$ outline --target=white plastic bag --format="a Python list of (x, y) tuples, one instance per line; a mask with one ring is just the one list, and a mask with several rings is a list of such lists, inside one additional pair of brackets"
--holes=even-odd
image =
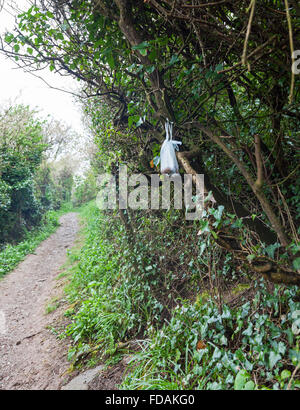
[(165, 125), (166, 131), (166, 138), (161, 148), (160, 155), (160, 164), (161, 174), (168, 174), (170, 175), (178, 173), (179, 169), (175, 151), (175, 150), (179, 150), (178, 144), (179, 145), (183, 144), (181, 142), (172, 140), (173, 124), (167, 120)]

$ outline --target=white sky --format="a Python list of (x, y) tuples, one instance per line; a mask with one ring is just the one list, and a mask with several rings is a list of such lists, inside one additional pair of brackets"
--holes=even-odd
[[(42, 117), (46, 117), (49, 113), (55, 119), (63, 121), (79, 133), (84, 133), (83, 126), (81, 122), (81, 113), (73, 100), (73, 96), (69, 94), (49, 88), (43, 81), (20, 69), (10, 60), (0, 53), (0, 106), (9, 100), (28, 105), (32, 108), (38, 108)], [(75, 91), (79, 83), (75, 80), (69, 77), (62, 77), (58, 74), (52, 73), (47, 68), (37, 74), (44, 78), (51, 86), (65, 89), (71, 91)], [(14, 18), (7, 12), (9, 0), (4, 0), (0, 0), (0, 8), (4, 1), (4, 7), (0, 12), (0, 32), (2, 33), (13, 28), (14, 24)], [(16, 0), (18, 7), (25, 10), (28, 8), (28, 0)]]

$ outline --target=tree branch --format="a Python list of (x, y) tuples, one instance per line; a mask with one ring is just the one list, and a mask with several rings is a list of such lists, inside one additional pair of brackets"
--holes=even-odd
[(274, 212), (267, 198), (263, 192), (259, 189), (257, 187), (251, 175), (247, 170), (244, 165), (239, 159), (236, 155), (223, 141), (220, 137), (216, 136), (210, 131), (204, 127), (199, 123), (195, 122), (194, 125), (203, 132), (215, 143), (219, 146), (236, 165), (259, 201), (269, 220), (274, 230), (277, 234), (282, 245), (284, 246), (288, 246), (290, 242), (280, 222)]
[(255, 137), (255, 153), (257, 172), (257, 178), (255, 182), (255, 187), (256, 185), (257, 190), (260, 190), (263, 184), (263, 165), (261, 153), (261, 148), (260, 143), (261, 141), (259, 135), (256, 134)]

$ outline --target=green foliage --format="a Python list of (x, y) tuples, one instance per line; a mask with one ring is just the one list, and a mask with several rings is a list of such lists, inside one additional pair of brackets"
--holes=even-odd
[[(266, 1), (256, 4), (255, 24), (267, 34), (263, 39), (259, 30), (252, 30), (251, 35), (245, 44), (244, 28), (248, 23), (248, 4), (243, 0), (228, 4), (186, 7), (180, 2), (174, 2), (172, 18), (167, 5), (149, 1), (128, 2), (125, 13), (123, 2), (99, 0), (96, 7), (90, 2), (63, 3), (59, 9), (54, 3), (37, 2), (18, 16), (18, 30), (6, 34), (4, 52), (26, 67), (31, 64), (36, 68), (47, 65), (51, 71), (59, 71), (77, 78), (81, 83), (86, 96), (94, 96), (86, 104), (91, 120), (103, 166), (110, 167), (113, 162), (124, 162), (141, 172), (150, 171), (151, 154), (162, 141), (164, 120), (168, 117), (174, 121), (186, 150), (201, 146), (202, 158), (198, 158), (199, 166), (218, 190), (221, 186), (224, 195), (244, 204), (249, 213), (258, 215), (262, 223), (268, 223), (279, 233), (280, 227), (272, 222), (274, 216), (280, 219), (289, 239), (280, 239), (285, 244), (291, 239), (297, 239), (295, 229), (299, 215), (298, 203), (299, 183), (297, 176), (297, 131), (299, 127), (299, 91), (296, 85), (300, 78), (294, 75), (293, 105), (289, 97), (290, 71), (282, 68), (282, 61), (290, 60), (290, 45), (288, 23), (280, 17), (287, 12), (284, 2), (272, 2), (272, 14)], [(255, 180), (257, 172), (254, 141), (255, 135), (260, 136), (262, 161), (264, 165), (263, 199), (251, 187), (251, 179)], [(208, 127), (213, 135), (232, 136), (222, 145), (210, 137), (203, 126)], [(291, 6), (289, 12), (293, 27), (297, 27), (297, 9)], [(119, 17), (126, 13), (126, 24), (119, 24)], [(247, 60), (240, 63), (247, 45)]]
[[(249, 21), (249, 2), (239, 1), (199, 7), (198, 1), (191, 8), (178, 1), (173, 2), (171, 15), (167, 2), (141, 1), (127, 2), (99, 0), (96, 7), (92, 2), (64, 2), (59, 8), (52, 2), (37, 3), (19, 16), (18, 31), (6, 34), (7, 54), (26, 67), (31, 63), (37, 69), (47, 64), (50, 70), (69, 74), (81, 81), (84, 94), (91, 97), (83, 104), (98, 146), (91, 162), (96, 172), (117, 171), (121, 164), (127, 164), (130, 170), (150, 175), (159, 164), (159, 149), (164, 138), (164, 122), (167, 117), (174, 121), (176, 137), (183, 141), (184, 151), (199, 151), (189, 162), (196, 172), (203, 173), (218, 202), (215, 207), (207, 208), (201, 221), (188, 224), (182, 211), (124, 212), (121, 227), (116, 213), (102, 214), (87, 207), (89, 232), (70, 287), (70, 298), (79, 303), (67, 332), (76, 342), (70, 356), (88, 352), (91, 345), (100, 345), (112, 355), (120, 342), (126, 342), (138, 336), (145, 339), (133, 364), (132, 373), (124, 382), (123, 388), (281, 389), (298, 386), (291, 376), (299, 360), (299, 341), (291, 331), (292, 315), (298, 308), (295, 289), (275, 286), (268, 290), (258, 279), (262, 271), (267, 278), (278, 277), (283, 267), (285, 278), (299, 269), (299, 201), (300, 185), (297, 148), (299, 123), (299, 78), (295, 75), (294, 102), (288, 101), (291, 73), (281, 63), (290, 59), (290, 40), (288, 26), (282, 16), (287, 12), (284, 2), (272, 2), (271, 8), (264, 2), (257, 2), (251, 33), (246, 45), (244, 31)], [(91, 198), (88, 181), (77, 186), (74, 195), (74, 204)], [(0, 190), (4, 210), (10, 207), (10, 182), (3, 180)], [(27, 190), (27, 202), (34, 202), (29, 173), (18, 189)], [(263, 183), (260, 189), (255, 184), (260, 160), (263, 168)], [(293, 28), (297, 27), (297, 10), (293, 5), (289, 10)], [(262, 268), (272, 270), (254, 270), (256, 261), (268, 262)], [(45, 206), (51, 202), (51, 192), (45, 192)], [(240, 62), (247, 45), (247, 61)], [(258, 151), (257, 135), (261, 143)]]
[(250, 379), (250, 376), (248, 372), (247, 371), (243, 369), (238, 372), (235, 378), (234, 385), (234, 390), (254, 390), (255, 385), (253, 381), (248, 379)]
[[(68, 292), (71, 301), (80, 301), (80, 308), (72, 318), (72, 323), (67, 330), (67, 334), (73, 337), (78, 346), (73, 350), (73, 354), (79, 350), (83, 343), (102, 344), (105, 351), (113, 352), (118, 342), (127, 340), (140, 332), (147, 324), (155, 309), (155, 299), (151, 296), (149, 287), (140, 276), (134, 274), (135, 261), (124, 241), (124, 232), (121, 226), (115, 222), (113, 215), (105, 216), (92, 204), (83, 210), (88, 221), (86, 232), (86, 242), (80, 252), (78, 265), (72, 279)], [(116, 247), (111, 241), (111, 237), (120, 237), (122, 245), (122, 255), (116, 251)]]
[[(146, 245), (148, 238), (139, 241), (132, 248), (127, 241), (124, 229), (113, 213), (103, 214), (91, 204), (83, 209), (83, 218), (88, 221), (85, 229), (87, 241), (76, 258), (77, 264), (68, 291), (71, 304), (76, 302), (76, 310), (68, 312), (71, 322), (66, 332), (75, 342), (69, 353), (70, 361), (94, 348), (109, 358), (126, 351), (122, 346), (133, 341), (138, 352), (133, 353), (129, 367), (129, 372), (121, 385), (121, 389), (231, 389), (242, 390), (265, 389), (286, 389), (289, 382), (292, 389), (297, 388), (299, 381), (289, 378), (299, 361), (299, 337), (294, 329), (300, 307), (297, 288), (277, 286), (270, 292), (264, 281), (258, 281), (256, 285), (238, 284), (232, 294), (239, 298), (239, 306), (227, 303), (219, 304), (218, 299), (203, 291), (203, 282), (199, 274), (208, 261), (213, 262), (213, 244), (206, 246), (198, 260), (194, 258), (180, 268), (189, 272), (185, 283), (181, 274), (179, 284), (187, 296), (188, 282), (193, 284), (194, 295), (184, 300), (178, 296), (176, 270), (169, 267), (170, 275), (164, 269), (164, 257), (170, 265), (169, 248), (174, 250), (175, 239), (169, 231), (163, 250), (159, 241)], [(229, 284), (235, 276), (229, 258), (218, 275)], [(152, 227), (144, 216), (140, 221), (141, 236), (146, 234)], [(227, 217), (220, 208), (213, 211), (218, 227), (220, 220)], [(159, 253), (160, 267), (155, 261), (155, 256), (150, 261), (149, 254)], [(203, 238), (197, 243), (200, 248), (203, 244)], [(251, 291), (249, 298), (242, 293)], [(182, 261), (188, 256), (182, 254)]]
[(21, 106), (10, 107), (10, 108), (0, 114), (0, 196), (1, 200), (0, 205), (0, 243), (7, 241), (13, 236), (16, 239), (20, 238), (27, 229), (38, 224), (41, 220), (42, 215), (40, 205), (36, 197), (34, 181), (34, 174), (38, 168), (42, 160), (42, 155), (46, 147), (43, 142), (42, 127), (41, 122), (35, 118), (35, 113), (27, 107)]
[(74, 180), (72, 170), (66, 166), (64, 166), (57, 176), (57, 190), (60, 194), (61, 202), (69, 202), (71, 201), (71, 197)]
[(45, 142), (44, 127), (45, 123), (40, 121), (36, 116), (36, 112), (25, 106), (17, 105), (2, 110), (0, 114), (0, 247), (6, 243), (19, 241), (25, 237), (28, 232), (43, 222), (44, 213), (52, 209), (56, 210), (65, 202), (70, 201), (73, 182), (73, 172), (66, 166), (61, 169), (58, 175), (54, 175), (51, 167), (45, 160), (45, 152), (48, 147)]
[(97, 192), (97, 184), (95, 175), (91, 172), (88, 173), (88, 174), (83, 177), (77, 177), (75, 181), (75, 186), (74, 191), (72, 197), (72, 201), (74, 205), (75, 206), (79, 206), (92, 200), (96, 198)]
[(25, 237), (22, 241), (15, 245), (7, 244), (4, 249), (0, 251), (0, 278), (4, 275), (9, 272), (13, 269), (30, 253), (34, 252), (35, 248), (44, 240), (48, 237), (56, 230), (59, 225), (58, 218), (59, 214), (53, 211), (49, 211), (43, 215), (42, 224), (38, 227), (27, 233)]
[[(291, 371), (299, 362), (299, 337), (292, 333), (293, 313), (300, 309), (300, 302), (292, 302), (297, 293), (296, 289), (284, 290), (277, 286), (274, 294), (270, 294), (262, 282), (257, 287), (253, 302), (248, 301), (235, 310), (224, 304), (221, 311), (213, 301), (193, 303), (187, 302), (174, 309), (171, 320), (158, 331), (148, 330), (150, 338), (142, 343), (140, 351), (131, 358), (131, 370), (121, 385), (122, 389), (202, 389), (209, 390), (222, 389), (249, 390), (266, 388), (277, 389), (286, 389)], [(298, 386), (299, 382), (294, 381), (293, 387)], [(280, 302), (277, 296), (281, 292)], [(287, 311), (283, 316), (282, 310)]]
[(43, 163), (37, 170), (35, 174), (35, 178), (36, 196), (41, 205), (42, 209), (45, 210), (53, 209), (57, 211), (63, 202), (62, 190), (59, 179), (55, 181), (53, 176), (51, 174), (51, 167), (47, 163)]
[(11, 199), (10, 195), (11, 187), (6, 182), (1, 179), (0, 182), (0, 207), (1, 211), (7, 211), (11, 203)]

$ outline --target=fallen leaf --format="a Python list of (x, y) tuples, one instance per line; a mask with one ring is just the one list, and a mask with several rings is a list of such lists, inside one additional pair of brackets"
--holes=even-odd
[(205, 349), (207, 347), (204, 341), (200, 340), (197, 342), (197, 350)]

